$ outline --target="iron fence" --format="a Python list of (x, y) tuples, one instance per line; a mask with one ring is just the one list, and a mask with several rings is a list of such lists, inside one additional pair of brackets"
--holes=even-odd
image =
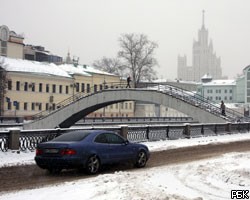
[[(125, 136), (129, 141), (134, 142), (150, 141), (167, 140), (171, 140), (187, 138), (193, 138), (197, 137), (219, 135), (228, 134), (245, 133), (250, 131), (250, 123), (247, 122), (243, 123), (233, 123), (211, 124), (195, 124), (173, 125), (156, 125), (134, 126), (126, 126)], [(23, 151), (30, 150), (35, 150), (38, 143), (49, 141), (58, 136), (64, 133), (74, 130), (89, 130), (90, 128), (73, 128), (69, 129), (57, 129), (35, 130), (18, 130), (18, 142), (19, 150)], [(0, 131), (0, 151), (8, 151), (8, 149), (12, 149), (11, 144), (13, 138), (12, 133), (12, 129), (8, 131)], [(124, 133), (121, 126), (113, 126), (111, 127), (93, 127), (90, 129), (102, 129), (115, 131), (120, 134), (124, 136)]]

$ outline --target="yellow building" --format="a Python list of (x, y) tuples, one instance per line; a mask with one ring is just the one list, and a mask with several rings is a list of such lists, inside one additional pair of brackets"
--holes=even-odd
[[(7, 84), (4, 96), (2, 115), (5, 116), (14, 116), (25, 117), (27, 118), (44, 110), (52, 110), (56, 109), (56, 104), (78, 93), (87, 94), (104, 89), (106, 86), (111, 87), (115, 87), (121, 83), (120, 77), (118, 76), (97, 70), (92, 67), (85, 65), (77, 65), (69, 64), (57, 65), (50, 63), (44, 63), (19, 59), (13, 59), (5, 57), (0, 57), (0, 65), (6, 72)], [(89, 117), (130, 117), (134, 116), (134, 102), (125, 102), (108, 106), (90, 114)]]

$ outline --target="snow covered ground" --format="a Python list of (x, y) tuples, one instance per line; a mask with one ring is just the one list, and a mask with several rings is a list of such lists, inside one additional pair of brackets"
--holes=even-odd
[[(112, 174), (101, 174), (95, 177), (91, 177), (87, 179), (80, 180), (58, 184), (53, 186), (7, 193), (0, 193), (0, 200), (17, 200), (21, 199), (52, 200), (58, 199), (63, 200), (114, 200), (168, 200), (208, 200), (231, 199), (231, 190), (250, 190), (250, 152), (243, 153), (229, 153), (220, 157), (181, 164), (171, 165), (152, 168), (148, 168), (129, 171), (118, 171)], [(149, 147), (150, 151), (156, 151), (194, 145), (204, 145), (209, 143), (213, 143), (235, 141), (250, 139), (250, 133), (244, 134), (217, 136), (189, 139), (172, 140), (144, 143)], [(34, 163), (34, 152), (5, 152), (7, 153), (0, 152), (0, 167), (15, 165), (30, 164)]]

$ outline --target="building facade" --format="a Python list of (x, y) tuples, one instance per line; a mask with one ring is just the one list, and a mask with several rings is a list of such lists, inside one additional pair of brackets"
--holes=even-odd
[(40, 46), (29, 45), (25, 45), (24, 48), (24, 59), (37, 61), (41, 62), (45, 62), (61, 64), (63, 61), (62, 57), (55, 55), (46, 50), (45, 49), (44, 47)]
[(234, 80), (214, 80), (210, 79), (212, 80), (208, 82), (202, 82), (199, 89), (198, 90), (198, 94), (210, 101), (217, 103), (219, 103), (222, 101), (224, 101), (226, 103), (235, 103), (237, 102), (236, 93), (236, 81)]
[(178, 56), (178, 58), (177, 75), (179, 80), (192, 81), (200, 82), (202, 77), (206, 74), (212, 75), (211, 76), (215, 79), (221, 79), (222, 77), (221, 61), (219, 57), (217, 57), (217, 56), (213, 49), (213, 44), (211, 39), (209, 42), (208, 35), (208, 29), (205, 28), (204, 17), (204, 10), (203, 13), (202, 21), (202, 25), (201, 29), (198, 31), (198, 41), (194, 41), (193, 43), (192, 58), (192, 66), (187, 66), (187, 57), (185, 56)]
[[(13, 59), (5, 57), (0, 57), (0, 64), (6, 72), (7, 83), (6, 86), (6, 90), (3, 97), (4, 100), (2, 108), (2, 116), (15, 117), (23, 117), (29, 119), (29, 117), (45, 110), (51, 111), (56, 109), (56, 104), (80, 92), (87, 95), (90, 93), (104, 89), (104, 83), (110, 84), (111, 83), (119, 83), (121, 80), (119, 76), (97, 70), (90, 66), (84, 65), (56, 65), (52, 63), (46, 63), (17, 59)], [(114, 104), (98, 110), (88, 116), (90, 117), (134, 117), (134, 102), (124, 102), (122, 103)]]
[(18, 58), (23, 59), (23, 50), (24, 44), (23, 42), (24, 38), (22, 35), (18, 34), (17, 35), (14, 31), (10, 31), (8, 27), (4, 25), (0, 26), (0, 56), (3, 56), (13, 58)]

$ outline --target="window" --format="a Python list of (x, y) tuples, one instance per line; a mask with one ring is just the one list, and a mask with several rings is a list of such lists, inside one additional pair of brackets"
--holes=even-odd
[(1, 48), (0, 51), (1, 49), (0, 53), (2, 53), (0, 55), (7, 56), (7, 42), (5, 41), (1, 41)]
[(52, 93), (56, 93), (56, 85), (54, 83), (52, 86)]
[(35, 104), (34, 101), (31, 105), (31, 110), (35, 110)]
[(25, 82), (24, 85), (24, 91), (28, 91), (28, 82)]
[(76, 92), (79, 92), (80, 91), (79, 84), (80, 83), (77, 83), (75, 84)]
[(85, 92), (85, 84), (83, 82), (81, 85), (81, 92)]
[(227, 93), (227, 89), (225, 89), (224, 93)]
[(10, 110), (12, 109), (12, 102), (8, 102), (7, 109)]
[(1, 35), (0, 39), (3, 41), (8, 41), (9, 37), (8, 39), (9, 35), (8, 30), (6, 27), (3, 27), (1, 30), (0, 37)]
[(67, 91), (65, 91), (67, 95), (69, 92), (69, 86), (66, 86), (65, 90)]
[(17, 81), (16, 84), (16, 90), (19, 91), (20, 91), (20, 81)]
[(247, 80), (250, 80), (250, 72), (248, 70), (247, 76)]
[(49, 84), (46, 84), (46, 93), (49, 93)]
[(106, 143), (107, 145), (108, 142), (105, 134), (101, 134), (99, 135), (95, 138), (95, 142), (98, 143)]
[(8, 80), (8, 90), (12, 90), (12, 81), (10, 80)]
[(62, 91), (62, 85), (59, 85), (59, 92), (61, 95)]
[(97, 92), (97, 85), (95, 83), (94, 88), (94, 92)]
[(99, 85), (100, 90), (100, 92), (103, 88), (102, 84)]
[(49, 103), (46, 103), (46, 110), (49, 110)]
[(129, 105), (129, 109), (132, 109), (132, 103), (130, 101)]
[(87, 137), (90, 133), (87, 131), (73, 131), (66, 133), (59, 136), (52, 140), (55, 141), (63, 142), (66, 141), (66, 142), (73, 141), (80, 141)]
[(35, 83), (33, 83), (31, 84), (32, 92), (35, 92)]
[(128, 109), (128, 103), (125, 103), (125, 109)]
[(229, 92), (232, 93), (232, 89), (231, 88)]
[(124, 143), (124, 139), (117, 135), (111, 133), (107, 133), (106, 136), (107, 142), (110, 144), (120, 144)]
[(39, 83), (39, 92), (43, 92), (42, 91), (43, 84), (41, 83)]
[(15, 104), (15, 109), (18, 110), (20, 109), (20, 103), (16, 101)]
[(38, 108), (40, 112), (42, 109), (42, 103), (39, 103)]
[(26, 102), (24, 102), (24, 110), (27, 110), (28, 108), (28, 103)]
[(1, 47), (3, 48), (7, 48), (7, 42), (5, 41), (1, 41)]
[(90, 93), (90, 84), (87, 84), (87, 93)]

